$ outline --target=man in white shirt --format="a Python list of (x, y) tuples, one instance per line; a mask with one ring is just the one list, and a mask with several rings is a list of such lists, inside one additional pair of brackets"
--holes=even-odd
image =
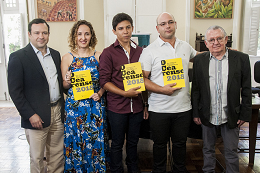
[[(190, 59), (194, 57), (197, 53), (189, 44), (175, 37), (175, 33), (177, 28), (177, 24), (172, 14), (165, 12), (158, 16), (156, 28), (160, 36), (143, 51), (139, 60), (141, 63), (143, 72), (145, 79), (145, 86), (149, 93), (148, 104), (149, 102), (149, 116), (153, 142), (153, 155), (154, 161), (153, 172), (166, 172), (167, 150), (167, 143), (171, 137), (172, 145), (172, 156), (174, 164), (172, 172), (187, 172), (185, 164), (186, 154), (186, 143), (189, 127), (192, 119), (191, 112), (191, 106), (189, 90), (188, 66)], [(176, 83), (165, 85), (164, 84), (161, 61), (164, 60), (173, 59), (176, 58), (182, 58), (183, 70), (184, 70), (185, 88), (174, 87)]]

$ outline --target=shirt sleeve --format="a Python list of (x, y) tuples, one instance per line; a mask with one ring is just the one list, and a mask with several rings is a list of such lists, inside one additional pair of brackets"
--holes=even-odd
[(152, 54), (149, 50), (145, 48), (142, 52), (141, 56), (140, 54), (139, 62), (141, 62), (141, 64), (142, 70), (147, 71), (151, 71), (152, 65), (152, 58), (153, 58)]
[(112, 58), (111, 58), (109, 53), (107, 49), (105, 49), (102, 53), (99, 58), (100, 60), (99, 68), (100, 78), (100, 85), (103, 89), (104, 85), (108, 82), (111, 82), (112, 74), (113, 63), (112, 62)]
[(191, 51), (190, 55), (190, 59), (194, 58), (196, 56), (197, 52), (191, 45), (189, 45), (190, 47), (190, 51)]

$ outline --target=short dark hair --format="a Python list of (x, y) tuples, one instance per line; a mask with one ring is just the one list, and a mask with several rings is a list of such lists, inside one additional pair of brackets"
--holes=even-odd
[(132, 19), (128, 14), (124, 13), (120, 13), (116, 14), (113, 18), (112, 23), (113, 30), (114, 29), (115, 31), (118, 24), (119, 23), (126, 20), (127, 22), (128, 20), (131, 24), (132, 27), (133, 25), (133, 20)]
[(35, 18), (37, 19), (33, 19), (28, 25), (28, 30), (30, 34), (31, 32), (31, 28), (33, 24), (37, 24), (44, 23), (46, 24), (48, 28), (48, 33), (50, 29), (49, 30), (49, 25), (48, 24), (45, 20), (40, 18)]

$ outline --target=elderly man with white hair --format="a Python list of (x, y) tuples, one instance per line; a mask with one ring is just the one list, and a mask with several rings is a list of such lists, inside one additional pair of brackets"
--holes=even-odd
[(217, 136), (217, 131), (220, 130), (223, 139), (225, 152), (226, 173), (239, 173), (239, 160), (237, 152), (237, 148), (239, 140), (239, 128), (245, 121), (249, 121), (251, 118), (252, 105), (251, 82), (251, 74), (249, 56), (241, 52), (231, 50), (226, 48), (226, 44), (228, 39), (226, 32), (221, 26), (212, 26), (207, 29), (205, 36), (205, 43), (209, 51), (201, 54), (194, 58), (193, 70), (192, 93), (192, 102), (194, 122), (197, 124), (202, 126), (203, 150), (204, 162), (203, 171), (206, 173), (211, 173), (215, 172), (216, 159), (215, 154), (215, 144)]

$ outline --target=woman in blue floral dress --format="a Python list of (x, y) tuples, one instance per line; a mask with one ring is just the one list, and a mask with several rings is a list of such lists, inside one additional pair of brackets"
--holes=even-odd
[[(99, 63), (99, 57), (101, 53), (94, 50), (97, 40), (92, 25), (88, 22), (84, 20), (80, 20), (74, 24), (70, 32), (69, 39), (69, 44), (71, 51), (63, 56), (61, 64), (61, 68), (63, 77), (63, 85), (65, 89), (68, 89), (67, 97), (65, 105), (66, 118), (64, 124), (65, 128), (64, 135), (64, 147), (65, 163), (64, 172), (89, 173), (106, 172), (108, 159), (108, 145), (106, 117), (105, 102), (103, 95), (105, 91), (99, 85), (99, 74), (98, 69)], [(74, 100), (74, 95), (71, 86), (71, 72), (83, 71), (81, 70), (90, 70), (94, 90), (94, 94), (89, 97), (91, 98), (80, 100)]]

